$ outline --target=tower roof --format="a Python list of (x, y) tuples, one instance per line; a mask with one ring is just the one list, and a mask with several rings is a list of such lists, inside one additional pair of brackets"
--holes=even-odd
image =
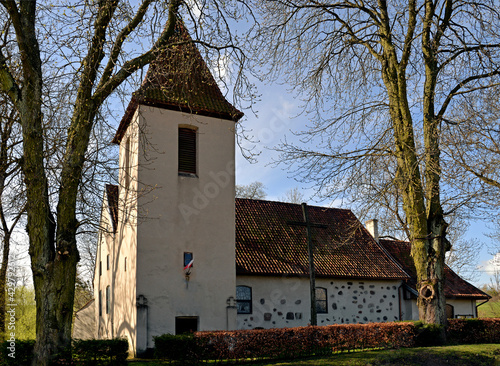
[(119, 143), (129, 125), (138, 105), (147, 105), (201, 115), (209, 116), (237, 122), (244, 114), (226, 100), (199, 51), (180, 20), (176, 26), (169, 46), (151, 63), (141, 86), (133, 95), (124, 116), (121, 121), (113, 140), (114, 143)]

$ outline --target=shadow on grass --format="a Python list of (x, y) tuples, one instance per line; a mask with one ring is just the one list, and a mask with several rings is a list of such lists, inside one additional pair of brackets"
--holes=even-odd
[[(478, 345), (468, 345), (437, 347), (414, 348), (410, 349), (372, 351), (343, 353), (327, 357), (312, 357), (303, 359), (271, 361), (227, 363), (221, 365), (275, 366), (298, 366), (302, 365), (327, 366), (331, 365), (360, 366), (440, 366), (500, 366), (500, 344), (482, 344)], [(184, 363), (138, 360), (133, 360), (129, 362), (129, 366), (187, 365)], [(202, 365), (216, 365), (212, 362), (207, 362)]]

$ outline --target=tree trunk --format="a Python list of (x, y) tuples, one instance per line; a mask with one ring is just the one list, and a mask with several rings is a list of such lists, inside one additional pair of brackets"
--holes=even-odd
[(10, 232), (4, 232), (3, 245), (2, 264), (0, 270), (0, 333), (5, 334), (5, 323), (6, 301), (6, 277), (9, 259), (10, 245)]

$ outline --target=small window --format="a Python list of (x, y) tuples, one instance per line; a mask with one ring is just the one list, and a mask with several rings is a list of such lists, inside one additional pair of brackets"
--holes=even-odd
[(125, 153), (124, 171), (125, 179), (125, 188), (129, 188), (131, 175), (131, 168), (130, 157), (131, 153), (130, 142), (130, 137), (128, 137), (125, 144), (125, 150), (124, 155)]
[(179, 128), (178, 135), (178, 172), (188, 174), (196, 174), (196, 157), (197, 153), (196, 148), (196, 132), (194, 129), (186, 128)]
[(111, 307), (110, 300), (111, 300), (110, 297), (111, 296), (110, 291), (110, 287), (109, 284), (106, 288), (106, 314), (109, 314), (110, 312), (110, 305)]
[(98, 302), (99, 316), (102, 316), (102, 290), (99, 290)]
[(110, 268), (110, 256), (108, 253), (107, 258), (107, 270), (111, 269)]
[(127, 257), (125, 257), (124, 260), (124, 271), (127, 271)]
[(324, 288), (318, 287), (315, 289), (316, 299), (316, 310), (318, 314), (321, 314), (328, 313), (327, 302), (327, 290)]
[(176, 335), (181, 334), (187, 334), (196, 332), (198, 329), (198, 317), (176, 317), (175, 320), (175, 333)]
[(102, 261), (100, 261), (99, 264), (99, 276), (102, 276)]
[(252, 312), (252, 291), (251, 287), (245, 286), (237, 286), (236, 291), (237, 309), (237, 313), (240, 314), (251, 314)]

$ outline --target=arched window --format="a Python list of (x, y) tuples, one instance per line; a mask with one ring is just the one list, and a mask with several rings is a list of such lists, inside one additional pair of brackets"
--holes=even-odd
[(236, 291), (237, 309), (237, 313), (240, 314), (251, 314), (252, 312), (252, 291), (251, 287), (245, 286), (237, 286)]
[(325, 288), (320, 287), (316, 287), (315, 291), (316, 295), (316, 310), (318, 314), (321, 314), (328, 313), (327, 300), (327, 289)]
[(451, 319), (455, 318), (454, 309), (453, 305), (447, 304), (445, 306), (446, 317), (449, 319)]

